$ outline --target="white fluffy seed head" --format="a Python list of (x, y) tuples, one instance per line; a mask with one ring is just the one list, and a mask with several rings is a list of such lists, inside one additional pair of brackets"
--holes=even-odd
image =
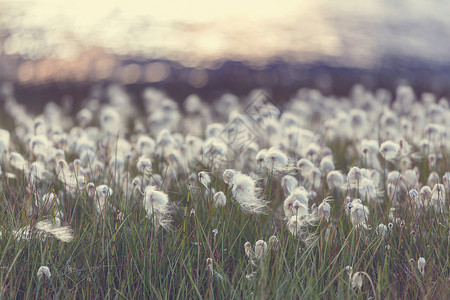
[(288, 218), (294, 215), (302, 214), (304, 211), (308, 212), (308, 192), (305, 190), (301, 188), (296, 188), (293, 193), (290, 194), (285, 200), (283, 204), (283, 208), (285, 213), (286, 218)]
[(409, 195), (412, 200), (414, 200), (418, 198), (419, 197), (419, 193), (416, 191), (418, 190), (412, 189), (409, 191)]
[(226, 198), (225, 194), (221, 191), (218, 192), (213, 195), (213, 199), (215, 207), (222, 207), (226, 205)]
[(360, 199), (355, 199), (349, 204), (351, 224), (355, 227), (359, 227), (368, 228), (367, 223), (368, 218), (369, 214), (369, 210), (368, 207), (362, 204)]
[(44, 135), (36, 135), (31, 138), (29, 144), (30, 151), (35, 155), (40, 155), (44, 156), (48, 153), (49, 143), (48, 138)]
[(101, 185), (96, 187), (96, 189), (95, 206), (98, 213), (103, 214), (105, 211), (107, 203), (107, 199), (113, 194), (113, 190), (107, 186), (105, 185)]
[(177, 166), (181, 164), (181, 161), (182, 159), (179, 151), (177, 150), (172, 149), (167, 155), (167, 160), (170, 165), (172, 165)]
[(387, 235), (388, 231), (388, 229), (386, 225), (381, 223), (382, 224), (379, 224), (376, 230), (376, 232), (377, 234), (383, 236), (381, 237), (385, 237)]
[(148, 216), (151, 216), (154, 212), (158, 212), (165, 213), (167, 209), (168, 200), (168, 196), (164, 193), (160, 191), (156, 190), (157, 189), (153, 186), (149, 186), (145, 188), (143, 204)]
[(235, 170), (230, 169), (226, 169), (223, 173), (223, 179), (226, 184), (231, 185), (234, 181), (234, 176), (236, 172)]
[(245, 150), (244, 152), (244, 156), (252, 162), (254, 161), (259, 150), (259, 147), (257, 143), (256, 142), (252, 142), (247, 145)]
[(212, 124), (208, 124), (205, 130), (205, 134), (207, 138), (215, 137), (219, 136), (220, 133), (223, 132), (224, 128), (223, 124), (217, 123), (210, 123)]
[(408, 156), (401, 156), (399, 164), (401, 169), (404, 171), (411, 168), (413, 163), (411, 158)]
[(352, 276), (351, 281), (352, 288), (356, 288), (361, 289), (363, 283), (362, 276), (361, 272), (357, 272)]
[(309, 160), (305, 158), (301, 158), (297, 163), (297, 167), (299, 170), (301, 175), (304, 176), (305, 176), (315, 167), (313, 163)]
[(143, 135), (141, 135), (138, 140), (136, 144), (136, 149), (138, 153), (144, 155), (148, 157), (152, 155), (154, 153), (156, 145), (155, 141), (151, 138), (147, 136)]
[(285, 154), (280, 150), (277, 148), (273, 147), (268, 150), (264, 159), (264, 162), (267, 169), (271, 171), (278, 172), (283, 170), (287, 167), (288, 163), (288, 158), (286, 154)]
[(430, 187), (434, 186), (439, 183), (440, 177), (439, 179), (439, 174), (436, 172), (434, 171), (430, 173), (428, 179), (427, 183)]
[(251, 246), (250, 242), (246, 242), (244, 245), (244, 248), (246, 256), (250, 258), (251, 256)]
[(296, 188), (291, 195), (292, 195), (294, 199), (299, 201), (303, 204), (308, 207), (309, 203), (309, 193), (302, 187), (298, 187), (300, 188)]
[(419, 207), (426, 205), (428, 205), (429, 202), (431, 198), (432, 191), (430, 187), (426, 185), (421, 188), (419, 194), (419, 200), (417, 204), (419, 205)]
[(359, 190), (361, 198), (362, 198), (371, 202), (376, 202), (378, 201), (377, 196), (378, 196), (378, 192), (376, 187), (372, 180), (365, 178), (364, 177), (361, 181), (360, 188)]
[(204, 142), (202, 146), (203, 155), (209, 160), (218, 161), (222, 161), (220, 160), (224, 159), (227, 154), (228, 150), (228, 146), (223, 142), (217, 138), (210, 138)]
[(294, 189), (298, 187), (298, 180), (294, 177), (290, 175), (285, 175), (281, 180), (281, 184), (284, 189), (286, 194), (288, 195), (291, 194)]
[(57, 224), (56, 225), (50, 220), (43, 220), (36, 223), (35, 228), (37, 231), (39, 235), (45, 236), (49, 236), (57, 239), (63, 242), (71, 242), (74, 238), (74, 236), (72, 230), (69, 226), (61, 226)]
[(266, 149), (261, 149), (256, 155), (255, 157), (256, 163), (260, 166), (264, 163), (268, 150)]
[(325, 200), (319, 205), (318, 210), (318, 214), (319, 218), (323, 218), (327, 221), (329, 220), (331, 213), (331, 208), (329, 203)]
[(316, 162), (320, 155), (321, 151), (321, 147), (316, 143), (310, 143), (306, 149), (306, 156), (310, 158), (312, 162), (313, 161)]
[(347, 177), (350, 185), (350, 186), (354, 188), (357, 188), (362, 178), (362, 173), (361, 169), (355, 166), (349, 170)]
[(426, 263), (426, 261), (424, 257), (420, 257), (418, 260), (417, 265), (418, 263), (418, 268), (421, 275), (424, 275), (424, 271)]
[(442, 182), (444, 185), (447, 191), (450, 190), (450, 172), (446, 172), (443, 176), (442, 178)]
[(173, 144), (175, 143), (175, 141), (169, 130), (166, 128), (159, 132), (156, 143), (159, 146), (163, 147), (163, 148)]
[(419, 177), (415, 170), (409, 169), (410, 170), (405, 170), (403, 174), (402, 173), (402, 178), (403, 178), (407, 186), (407, 187), (412, 188), (418, 187), (419, 183)]
[(336, 170), (337, 171), (332, 171), (327, 174), (327, 179), (326, 177), (327, 184), (330, 189), (336, 189), (341, 187), (344, 183), (344, 177), (341, 172)]
[(350, 280), (353, 272), (353, 268), (350, 266), (346, 266), (344, 269), (347, 274), (349, 277)]
[(2, 157), (7, 150), (9, 149), (10, 139), (10, 135), (9, 131), (0, 128), (0, 158), (2, 158)]
[(213, 260), (211, 258), (207, 258), (206, 262), (207, 266), (209, 272), (212, 273), (213, 271)]
[(48, 267), (46, 266), (41, 266), (38, 270), (37, 275), (38, 279), (42, 279), (43, 276), (47, 278), (48, 279), (52, 278), (51, 277), (51, 273)]
[(308, 208), (304, 204), (297, 200), (295, 200), (292, 206), (292, 213), (298, 217), (300, 217), (304, 216), (308, 214)]
[(14, 168), (19, 170), (23, 170), (27, 168), (27, 163), (25, 160), (22, 155), (16, 152), (12, 152), (10, 155), (9, 159), (11, 164)]
[(287, 225), (288, 229), (293, 236), (304, 238), (305, 241), (307, 241), (309, 237), (305, 229), (309, 226), (315, 225), (317, 221), (317, 216), (314, 212), (310, 214), (306, 214), (300, 217), (295, 215), (288, 218)]
[(205, 187), (209, 189), (211, 181), (210, 175), (205, 171), (202, 171), (198, 173), (198, 179)]
[(320, 162), (320, 170), (322, 174), (327, 174), (335, 169), (335, 165), (333, 161), (333, 157), (330, 155), (322, 158), (322, 159)]
[(39, 161), (34, 161), (30, 166), (30, 174), (32, 178), (32, 180), (36, 180), (39, 181), (44, 179), (45, 174), (47, 174), (44, 163), (43, 163)]
[(150, 159), (145, 157), (140, 157), (137, 162), (136, 165), (137, 168), (140, 173), (146, 174), (150, 174), (152, 171), (152, 163)]
[(379, 151), (383, 158), (389, 161), (390, 161), (394, 160), (397, 156), (400, 147), (398, 144), (391, 141), (387, 141), (383, 143), (382, 143), (380, 147)]
[(236, 172), (233, 183), (231, 187), (233, 198), (237, 201), (240, 206), (241, 210), (246, 213), (253, 214), (260, 214), (265, 212), (267, 206), (267, 202), (260, 196), (260, 191), (256, 184), (256, 179), (249, 176), (240, 172)]
[(436, 211), (444, 209), (446, 198), (445, 188), (443, 184), (435, 184), (432, 190), (431, 197), (431, 203)]
[(366, 157), (372, 155), (376, 154), (379, 148), (379, 145), (377, 140), (371, 140), (363, 139), (361, 142), (360, 150), (362, 155)]
[(89, 197), (91, 197), (91, 198), (95, 196), (96, 188), (94, 183), (90, 182), (86, 185), (86, 189)]
[(162, 226), (166, 230), (170, 228), (171, 219), (169, 214), (168, 197), (164, 192), (156, 190), (156, 186), (147, 186), (144, 193), (143, 205), (147, 213), (147, 218), (151, 219), (156, 227)]
[(272, 249), (274, 249), (278, 248), (279, 242), (278, 238), (274, 235), (269, 238), (268, 246)]
[(96, 187), (97, 197), (103, 198), (105, 199), (113, 195), (113, 190), (109, 187), (105, 185), (101, 185)]
[(267, 247), (268, 247), (266, 242), (262, 240), (258, 240), (255, 244), (255, 254), (258, 259), (262, 259), (267, 253)]
[(396, 171), (392, 171), (387, 174), (386, 184), (392, 184), (396, 186), (397, 186), (398, 182), (400, 178), (400, 172), (395, 170)]

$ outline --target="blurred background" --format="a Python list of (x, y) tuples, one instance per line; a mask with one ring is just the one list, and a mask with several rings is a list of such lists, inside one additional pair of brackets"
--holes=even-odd
[(417, 92), (434, 92), (438, 97), (450, 95), (450, 1), (431, 0), (387, 1), (366, 1), (346, 0), (334, 1), (304, 0), (300, 1), (232, 0), (221, 2), (202, 0), (181, 1), (98, 0), (94, 1), (36, 0), (0, 0), (0, 81), (13, 83), (19, 101), (58, 101), (68, 94), (76, 100), (85, 98), (92, 90), (92, 86), (101, 86), (112, 82), (121, 83), (137, 98), (146, 86), (155, 86), (165, 90), (172, 98), (181, 101), (194, 92), (207, 100), (213, 100), (226, 91), (242, 95), (257, 87), (267, 88), (278, 101), (286, 100), (301, 87), (313, 87), (325, 94), (347, 95), (354, 84), (359, 83), (371, 90), (385, 88), (393, 91), (398, 84), (404, 82), (411, 84)]

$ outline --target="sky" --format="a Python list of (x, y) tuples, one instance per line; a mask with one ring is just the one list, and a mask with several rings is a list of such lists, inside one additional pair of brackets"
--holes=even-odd
[(13, 34), (3, 42), (2, 51), (8, 55), (19, 53), (29, 59), (37, 59), (48, 56), (64, 59), (72, 59), (89, 47), (102, 47), (113, 53), (152, 58), (166, 58), (180, 61), (186, 65), (195, 65), (202, 61), (211, 61), (228, 59), (256, 61), (263, 62), (272, 56), (281, 56), (291, 60), (303, 62), (318, 60), (338, 61), (344, 64), (367, 66), (374, 65), (382, 56), (391, 54), (417, 57), (439, 61), (450, 61), (450, 17), (450, 2), (413, 0), (407, 1), (369, 1), (346, 0), (336, 1), (304, 0), (300, 1), (234, 0), (225, 1), (193, 0), (189, 1), (89, 0), (68, 1), (64, 0), (0, 0), (0, 26), (7, 27)]

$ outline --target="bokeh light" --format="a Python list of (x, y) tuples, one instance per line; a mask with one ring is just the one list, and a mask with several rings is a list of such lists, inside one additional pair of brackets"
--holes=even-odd
[[(432, 73), (424, 83), (430, 90), (439, 91), (444, 88), (441, 69), (450, 64), (450, 40), (445, 37), (450, 35), (450, 2), (412, 0), (407, 3), (400, 2), (344, 0), (339, 2), (304, 0), (258, 1), (254, 0), (246, 1), (230, 0), (223, 4), (204, 0), (159, 2), (131, 0), (68, 1), (46, 0), (0, 0), (0, 80), (11, 80), (30, 85), (59, 81), (88, 82), (114, 81), (124, 84), (167, 84), (180, 81), (192, 88), (199, 89), (212, 86), (244, 84), (256, 86), (287, 88), (294, 85), (298, 88), (305, 81), (326, 93), (342, 85), (340, 76), (322, 68), (357, 68), (362, 75), (357, 80), (369, 88), (375, 88), (383, 82), (378, 75), (387, 70), (397, 77), (406, 77), (411, 82), (415, 80), (410, 71), (423, 66)], [(308, 68), (313, 65), (319, 67), (311, 73)]]

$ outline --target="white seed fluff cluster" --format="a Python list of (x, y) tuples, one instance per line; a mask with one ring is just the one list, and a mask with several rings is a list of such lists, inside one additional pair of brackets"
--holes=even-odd
[(153, 220), (157, 226), (160, 225), (164, 228), (169, 228), (170, 224), (169, 209), (169, 205), (168, 207), (169, 201), (168, 196), (163, 192), (159, 191), (153, 186), (147, 186), (144, 193), (143, 206), (147, 213), (147, 217)]
[(267, 202), (262, 198), (260, 189), (258, 188), (256, 180), (249, 176), (242, 173), (238, 171), (230, 170), (226, 170), (223, 176), (225, 180), (229, 182), (231, 189), (233, 198), (239, 205), (242, 211), (249, 214), (260, 214), (265, 212), (267, 208)]
[[(142, 216), (142, 221), (155, 224), (154, 229), (184, 228), (189, 226), (187, 212), (192, 212), (190, 221), (204, 216), (203, 208), (208, 207), (209, 220), (217, 226), (213, 239), (227, 235), (217, 224), (224, 224), (223, 215), (232, 216), (232, 207), (235, 203), (250, 222), (270, 220), (273, 229), (292, 233), (283, 236), (309, 241), (312, 231), (323, 232), (327, 241), (342, 233), (340, 228), (355, 228), (355, 234), (377, 233), (384, 242), (389, 241), (398, 228), (409, 232), (416, 229), (418, 218), (431, 216), (430, 221), (441, 227), (449, 210), (447, 198), (450, 192), (450, 168), (447, 162), (450, 149), (450, 107), (447, 100), (426, 93), (418, 99), (411, 87), (400, 86), (394, 96), (384, 89), (372, 94), (361, 86), (355, 86), (350, 97), (336, 99), (311, 89), (301, 89), (278, 108), (274, 103), (256, 103), (255, 96), (262, 90), (256, 90), (243, 97), (227, 94), (207, 103), (199, 95), (189, 95), (181, 105), (156, 88), (146, 88), (141, 95), (143, 111), (136, 108), (131, 97), (123, 87), (113, 84), (104, 88), (99, 87), (80, 104), (80, 110), (72, 114), (60, 104), (48, 103), (38, 115), (29, 114), (11, 91), (0, 103), (14, 127), (10, 130), (0, 128), (0, 191), (13, 211), (24, 213), (16, 220), (27, 221), (10, 229), (15, 239), (57, 239), (63, 242), (71, 242), (75, 234), (68, 225), (79, 212), (96, 215), (95, 221), (113, 220), (118, 210), (125, 215)], [(252, 263), (260, 261), (281, 241), (273, 238), (267, 243), (259, 239), (254, 246), (244, 244), (245, 253)], [(212, 253), (207, 265), (215, 275), (218, 269), (216, 253)], [(353, 286), (361, 288), (363, 273), (354, 273), (351, 281)], [(426, 262), (422, 257), (418, 262), (419, 273), (423, 274)], [(13, 186), (24, 186), (18, 195)], [(263, 232), (260, 236), (270, 236), (274, 232)], [(387, 216), (382, 220), (372, 221), (378, 216)], [(190, 203), (186, 200), (188, 186)], [(277, 221), (285, 222), (280, 228)]]
[(50, 269), (46, 266), (41, 266), (38, 270), (37, 275), (38, 279), (43, 279), (41, 278), (46, 277), (48, 279), (52, 278), (51, 277), (51, 274)]

